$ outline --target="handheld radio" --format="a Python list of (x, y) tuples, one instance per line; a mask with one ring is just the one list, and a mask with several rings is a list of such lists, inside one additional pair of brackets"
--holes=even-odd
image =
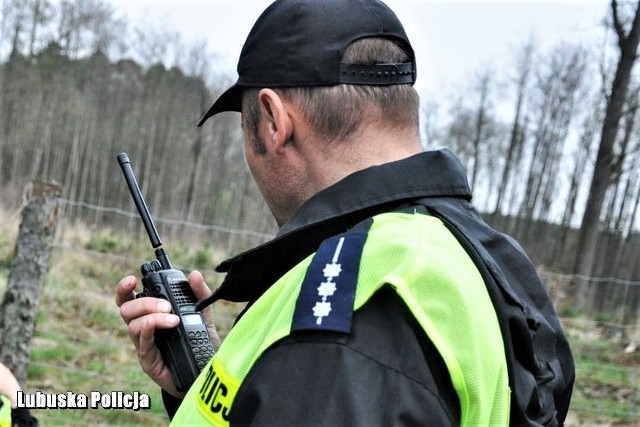
[(180, 316), (180, 323), (173, 329), (156, 329), (155, 334), (155, 341), (165, 363), (169, 369), (176, 387), (178, 391), (187, 391), (202, 369), (213, 355), (214, 350), (201, 314), (196, 309), (197, 300), (184, 274), (180, 271), (172, 268), (147, 207), (138, 185), (126, 153), (119, 153), (117, 157), (132, 196), (155, 252), (156, 259), (141, 265), (143, 291), (135, 298), (148, 296), (167, 300), (171, 305), (173, 314)]

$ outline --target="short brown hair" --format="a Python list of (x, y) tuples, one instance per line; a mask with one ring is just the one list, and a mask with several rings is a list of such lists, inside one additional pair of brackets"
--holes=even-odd
[[(367, 104), (376, 107), (388, 123), (395, 125), (418, 126), (419, 97), (415, 89), (409, 84), (381, 86), (339, 84), (335, 86), (282, 88), (274, 89), (285, 98), (296, 103), (301, 109), (315, 132), (320, 136), (328, 140), (350, 139), (355, 134), (363, 120)], [(391, 40), (382, 38), (365, 38), (352, 43), (346, 50), (342, 61), (346, 63), (370, 64), (377, 63), (393, 63), (409, 61), (409, 56), (402, 48)], [(257, 99), (258, 89), (246, 89), (243, 95), (243, 121), (247, 131), (252, 133), (254, 144), (257, 144), (257, 126), (259, 118), (259, 107)]]

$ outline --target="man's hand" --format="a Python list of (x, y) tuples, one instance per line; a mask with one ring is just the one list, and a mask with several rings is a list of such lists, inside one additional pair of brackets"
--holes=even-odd
[[(170, 372), (165, 364), (155, 343), (154, 334), (156, 329), (168, 329), (177, 326), (180, 320), (178, 316), (171, 314), (171, 308), (170, 303), (162, 299), (147, 297), (136, 299), (134, 290), (137, 283), (135, 276), (129, 276), (122, 279), (118, 284), (116, 290), (116, 303), (120, 310), (120, 315), (128, 326), (129, 335), (135, 347), (143, 371), (153, 379), (164, 390), (177, 397), (181, 397), (185, 394), (178, 392), (171, 377)], [(194, 271), (188, 275), (189, 284), (198, 300), (208, 297), (211, 293), (200, 272)], [(202, 312), (212, 342), (215, 349), (219, 347), (220, 340), (214, 325), (211, 306)]]
[(0, 363), (0, 394), (1, 394), (7, 397), (11, 400), (11, 405), (14, 409), (17, 405), (17, 392), (21, 390), (21, 388), (17, 380), (13, 374), (4, 364)]

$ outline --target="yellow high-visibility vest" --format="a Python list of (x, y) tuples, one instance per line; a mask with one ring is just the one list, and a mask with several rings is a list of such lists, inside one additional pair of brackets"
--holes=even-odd
[[(510, 393), (504, 345), (496, 313), (479, 271), (463, 248), (440, 220), (428, 215), (392, 212), (375, 216), (363, 246), (357, 278), (353, 310), (359, 310), (382, 286), (389, 285), (394, 288), (440, 353), (446, 365), (460, 402), (462, 426), (505, 426), (509, 425)], [(295, 310), (301, 287), (315, 253), (299, 263), (275, 283), (254, 303), (233, 328), (217, 352), (190, 389), (173, 419), (171, 426), (195, 426), (204, 425), (227, 426), (234, 399), (244, 379), (262, 353), (279, 340), (290, 334)]]
[(4, 395), (0, 395), (0, 427), (11, 427), (12, 423), (12, 411), (10, 399)]

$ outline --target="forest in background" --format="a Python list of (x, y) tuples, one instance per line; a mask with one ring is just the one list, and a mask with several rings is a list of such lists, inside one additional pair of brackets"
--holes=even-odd
[[(203, 110), (236, 78), (218, 65), (204, 44), (185, 45), (169, 29), (135, 28), (119, 18), (111, 5), (103, 0), (2, 0), (0, 25), (0, 136), (0, 197), (5, 209), (18, 210), (25, 186), (33, 179), (55, 180), (63, 184), (64, 221), (81, 221), (95, 228), (108, 227), (139, 230), (139, 221), (81, 207), (87, 205), (134, 210), (114, 156), (121, 151), (128, 151), (153, 215), (271, 235), (277, 229), (243, 161), (239, 116), (232, 114), (218, 115), (202, 128), (195, 126)], [(533, 39), (514, 51), (511, 69), (497, 70), (488, 66), (469, 77), (468, 83), (440, 99), (432, 94), (422, 94), (422, 137), (426, 149), (448, 147), (458, 154), (467, 168), (469, 181), (476, 194), (474, 204), (492, 225), (517, 237), (538, 265), (557, 272), (640, 281), (640, 234), (638, 228), (640, 197), (640, 77), (633, 65), (637, 52), (636, 32), (640, 31), (635, 2), (621, 2), (605, 19), (609, 29), (601, 45), (559, 45), (541, 52)], [(639, 286), (621, 295), (613, 285), (585, 286), (575, 282), (566, 291), (584, 309), (607, 311), (626, 303), (630, 313), (636, 313), (640, 302)], [(214, 245), (223, 240), (213, 232), (188, 236)], [(230, 252), (259, 242), (248, 238), (226, 243)], [(621, 91), (619, 75), (630, 54), (634, 58)], [(178, 225), (163, 227), (160, 232), (179, 234), (185, 231)], [(619, 111), (613, 136), (608, 120)], [(595, 238), (587, 233), (596, 212)], [(588, 259), (589, 271), (578, 265)], [(595, 173), (600, 166), (605, 175)]]

